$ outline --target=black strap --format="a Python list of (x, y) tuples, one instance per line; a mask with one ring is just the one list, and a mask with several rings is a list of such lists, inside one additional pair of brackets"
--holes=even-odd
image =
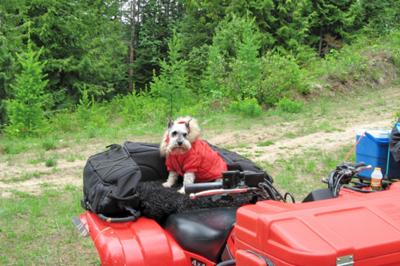
[(125, 209), (131, 213), (132, 215), (125, 217), (108, 217), (102, 214), (97, 214), (98, 217), (104, 221), (112, 223), (117, 223), (134, 221), (138, 219), (141, 215), (140, 211), (138, 211), (134, 209), (129, 207), (125, 207)]
[[(141, 212), (129, 207), (124, 207), (131, 215), (132, 213), (132, 215), (124, 217), (112, 217), (104, 216), (106, 215), (100, 213), (96, 214), (101, 220), (108, 222), (117, 222), (115, 223), (124, 222), (134, 221), (136, 220), (141, 216)], [(82, 200), (81, 199), (81, 204), (83, 208), (94, 213), (95, 213), (92, 209), (90, 204), (88, 201)]]
[(117, 223), (126, 222), (135, 221), (138, 217), (131, 215), (133, 216), (121, 217), (108, 217), (102, 214), (97, 214), (97, 216), (102, 220), (111, 223)]

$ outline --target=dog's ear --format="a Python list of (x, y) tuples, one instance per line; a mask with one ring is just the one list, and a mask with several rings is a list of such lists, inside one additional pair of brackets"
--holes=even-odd
[(190, 133), (190, 123), (192, 119), (191, 117), (186, 123), (185, 121), (185, 125), (189, 133)]
[(170, 118), (168, 119), (168, 123), (167, 126), (169, 130), (173, 125), (174, 121)]

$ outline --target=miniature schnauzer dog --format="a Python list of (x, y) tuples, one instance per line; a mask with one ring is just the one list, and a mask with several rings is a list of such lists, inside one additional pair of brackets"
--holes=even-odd
[(183, 176), (183, 186), (178, 192), (184, 193), (184, 186), (195, 182), (208, 182), (217, 180), (222, 177), (222, 172), (227, 171), (227, 166), (225, 162), (218, 153), (211, 149), (208, 143), (200, 139), (200, 129), (196, 120), (191, 117), (182, 117), (173, 121), (169, 121), (168, 126), (160, 145), (160, 151), (161, 155), (166, 157), (166, 164), (169, 174), (167, 181), (163, 183), (163, 187), (171, 187), (177, 182), (178, 176)]

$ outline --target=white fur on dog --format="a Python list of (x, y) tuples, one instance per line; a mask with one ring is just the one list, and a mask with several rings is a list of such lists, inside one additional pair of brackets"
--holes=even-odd
[[(189, 116), (185, 116), (187, 117), (180, 117), (176, 119), (173, 123), (172, 127), (168, 128), (165, 132), (162, 139), (160, 146), (160, 153), (162, 157), (166, 157), (171, 152), (172, 152), (174, 146), (177, 144), (173, 142), (173, 138), (169, 134), (173, 132), (173, 129), (182, 130), (184, 130), (185, 124), (179, 124), (182, 122), (188, 123), (189, 127), (189, 131), (186, 139), (187, 139), (189, 143), (192, 143), (200, 137), (200, 128), (196, 119)], [(167, 142), (168, 137), (170, 140), (168, 144)]]
[[(164, 134), (160, 146), (160, 152), (161, 156), (166, 157), (173, 153), (184, 153), (191, 149), (191, 143), (197, 140), (200, 136), (200, 129), (196, 119), (188, 116), (186, 117), (181, 117), (177, 119), (171, 124)], [(163, 187), (171, 187), (177, 182), (178, 175), (175, 171), (170, 171), (167, 181), (163, 183)], [(180, 193), (184, 193), (184, 187), (186, 184), (190, 184), (194, 183), (195, 179), (195, 174), (188, 172), (184, 174), (183, 187), (179, 191)]]

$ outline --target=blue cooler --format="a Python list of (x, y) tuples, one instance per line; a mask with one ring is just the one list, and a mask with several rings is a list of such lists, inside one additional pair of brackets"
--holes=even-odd
[[(382, 171), (383, 176), (386, 177), (387, 159), (391, 130), (366, 130), (366, 131), (357, 132), (356, 139), (357, 142), (364, 132), (364, 135), (359, 142), (356, 148), (356, 163), (363, 162), (372, 165), (372, 169), (362, 171), (359, 173), (359, 177), (370, 178), (371, 174), (375, 167), (380, 167)], [(390, 178), (400, 178), (400, 163), (396, 163), (393, 159), (392, 155), (390, 153), (389, 162), (389, 169), (387, 177)]]

